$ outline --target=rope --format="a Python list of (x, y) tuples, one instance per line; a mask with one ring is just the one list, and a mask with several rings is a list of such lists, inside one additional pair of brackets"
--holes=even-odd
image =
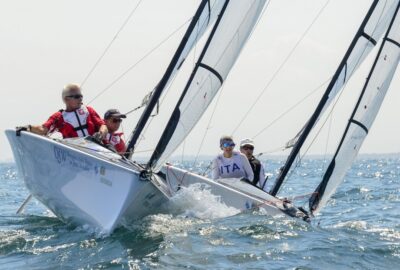
[(249, 114), (257, 103), (258, 103), (262, 96), (272, 83), (280, 72), (287, 62), (291, 57), (294, 52), (303, 40), (311, 28), (323, 12), (327, 5), (329, 4), (330, 0), (328, 0), (318, 13), (316, 17), (314, 18), (312, 22), (303, 34), (289, 53), (283, 62), (276, 71), (258, 96), (250, 107), (250, 109), (245, 113), (244, 117), (240, 120), (239, 124), (235, 127), (232, 133), (233, 134), (234, 134), (248, 116)]
[(173, 36), (177, 33), (189, 22), (190, 22), (191, 18), (190, 18), (181, 25), (174, 31), (170, 34), (154, 47), (135, 63), (132, 65), (125, 71), (113, 81), (98, 94), (92, 99), (87, 103), (87, 105), (91, 103), (108, 90), (127, 74), (140, 63), (150, 55), (157, 49)]
[(280, 120), (286, 115), (297, 107), (301, 104), (307, 99), (316, 93), (322, 87), (332, 79), (332, 77), (330, 77), (314, 89), (302, 99), (298, 102), (293, 105), (288, 109), (273, 120), (266, 126), (257, 133), (256, 134), (256, 135), (252, 137), (255, 138), (262, 134), (263, 132), (269, 128), (278, 121)]
[(88, 79), (97, 67), (108, 51), (114, 42), (117, 38), (120, 33), (127, 24), (135, 12), (142, 1), (143, 0), (139, 0), (139, 1), (135, 7), (133, 9), (125, 21), (114, 36), (99, 58), (81, 83), (81, 87), (85, 84)]

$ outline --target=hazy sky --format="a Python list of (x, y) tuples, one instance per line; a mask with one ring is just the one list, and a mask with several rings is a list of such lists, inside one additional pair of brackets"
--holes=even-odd
[[(177, 153), (194, 154), (200, 150), (200, 154), (214, 154), (218, 152), (218, 139), (223, 134), (231, 134), (248, 109), (254, 105), (245, 121), (233, 135), (237, 141), (245, 137), (255, 137), (258, 151), (267, 151), (278, 148), (297, 133), (312, 111), (318, 98), (325, 88), (321, 88), (315, 95), (261, 134), (259, 132), (290, 107), (332, 76), (370, 5), (372, 0), (272, 0), (227, 80), (221, 93), (210, 106), (206, 114)], [(71, 82), (82, 82), (139, 1), (135, 0), (106, 1), (102, 0), (35, 0), (0, 0), (0, 74), (2, 96), (0, 100), (1, 124), (4, 130), (27, 124), (41, 124), (54, 112), (62, 108), (61, 91), (64, 84)], [(119, 33), (110, 49), (83, 87), (84, 102), (88, 102), (169, 35), (185, 23), (194, 13), (200, 0), (143, 0), (124, 29)], [(114, 107), (126, 112), (138, 106), (145, 95), (157, 84), (174, 52), (187, 24), (180, 31), (141, 62), (103, 94), (90, 104), (102, 115), (109, 108)], [(362, 153), (381, 153), (400, 152), (400, 128), (399, 121), (400, 79), (397, 71), (382, 108), (361, 150)], [(339, 137), (352, 106), (351, 102), (359, 92), (369, 67), (364, 65), (347, 86), (343, 95), (326, 127), (321, 133), (321, 138), (309, 152), (316, 153), (334, 150), (335, 140)], [(186, 66), (176, 79), (161, 108), (160, 113), (144, 135), (140, 149), (144, 151), (153, 148), (172, 107), (200, 50), (199, 45), (186, 61)], [(0, 160), (9, 160), (13, 156), (3, 130), (0, 134)], [(303, 34), (327, 2), (327, 6), (282, 68), (280, 67)], [(126, 134), (132, 130), (142, 110), (129, 115), (123, 126)], [(258, 97), (267, 84), (266, 91)]]

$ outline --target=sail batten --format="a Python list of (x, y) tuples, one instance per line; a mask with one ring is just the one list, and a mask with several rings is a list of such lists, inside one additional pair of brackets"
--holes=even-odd
[(201, 117), (221, 87), (229, 72), (233, 66), (256, 23), (262, 11), (267, 0), (262, 0), (232, 1), (227, 0), (206, 42), (180, 98), (149, 162), (147, 168), (157, 171), (167, 159), (183, 141)]
[(271, 195), (276, 195), (284, 181), (295, 160), (312, 129), (319, 120), (321, 116), (354, 73), (365, 59), (375, 45), (377, 40), (381, 37), (387, 28), (394, 13), (398, 0), (375, 0), (372, 4), (347, 51), (315, 110), (306, 124), (303, 128), (294, 145), (292, 150), (287, 159), (283, 168), (278, 176), (276, 181), (271, 191)]
[(353, 162), (377, 115), (399, 63), (400, 59), (400, 14), (399, 16), (400, 1), (398, 1), (397, 6), (393, 15), (391, 21), (365, 83), (335, 153), (321, 182), (309, 200), (309, 207), (313, 214), (317, 213), (327, 202), (344, 178), (346, 172)]

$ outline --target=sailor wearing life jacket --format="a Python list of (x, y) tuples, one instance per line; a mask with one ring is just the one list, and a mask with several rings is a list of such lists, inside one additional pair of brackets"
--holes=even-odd
[(126, 150), (126, 146), (124, 141), (122, 137), (124, 133), (120, 132), (117, 132), (119, 128), (122, 121), (122, 118), (126, 118), (126, 115), (120, 113), (119, 110), (115, 109), (109, 109), (104, 115), (104, 121), (108, 129), (108, 133), (103, 141), (106, 144), (111, 144), (114, 148), (119, 154), (124, 154)]
[(254, 149), (254, 141), (251, 139), (245, 139), (241, 141), (240, 146), (240, 151), (246, 156), (249, 161), (252, 168), (254, 174), (254, 178), (252, 182), (253, 185), (258, 187), (263, 188), (264, 191), (267, 191), (264, 167), (260, 161), (254, 157), (253, 153)]
[(62, 91), (62, 98), (66, 106), (65, 110), (61, 110), (53, 114), (43, 125), (23, 127), (21, 130), (27, 130), (37, 134), (44, 135), (56, 131), (60, 132), (64, 138), (83, 137), (96, 134), (98, 140), (104, 138), (108, 131), (104, 122), (93, 108), (83, 105), (82, 101), (83, 96), (79, 85), (73, 84), (67, 84)]
[(212, 162), (212, 178), (215, 180), (221, 178), (245, 178), (253, 182), (254, 175), (252, 169), (248, 160), (245, 155), (239, 152), (233, 150), (235, 145), (231, 136), (223, 136), (220, 140), (220, 147), (223, 153), (218, 155)]

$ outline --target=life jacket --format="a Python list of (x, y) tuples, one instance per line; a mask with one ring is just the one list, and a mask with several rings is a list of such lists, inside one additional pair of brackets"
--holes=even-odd
[(125, 143), (123, 139), (122, 138), (123, 133), (121, 132), (117, 132), (112, 134), (110, 133), (108, 133), (103, 141), (105, 144), (109, 144), (113, 145), (116, 151), (120, 153), (123, 152), (125, 152)]
[(254, 186), (258, 186), (257, 185), (260, 180), (260, 177), (261, 165), (260, 161), (253, 156), (249, 159), (249, 161), (251, 166), (254, 174), (254, 178), (252, 183)]
[(88, 129), (88, 122), (89, 112), (86, 106), (82, 105), (79, 109), (72, 111), (70, 111), (60, 110), (61, 113), (64, 121), (65, 122), (71, 125), (76, 133), (77, 133), (78, 137), (84, 137), (90, 135)]

